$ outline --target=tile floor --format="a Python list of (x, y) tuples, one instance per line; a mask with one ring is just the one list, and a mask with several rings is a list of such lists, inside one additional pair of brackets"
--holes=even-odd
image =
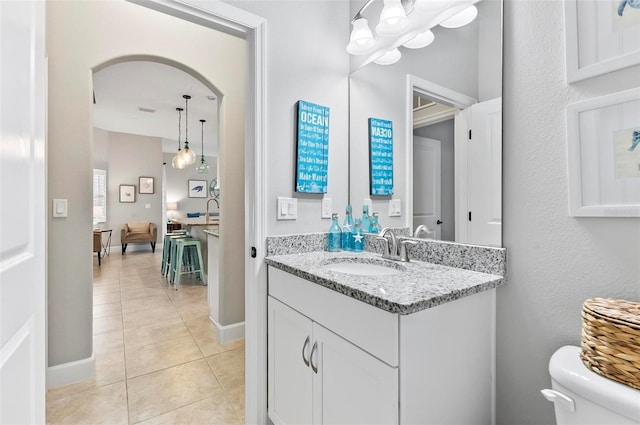
[(94, 328), (95, 377), (88, 380), (49, 390), (47, 394), (47, 424), (199, 424), (244, 424), (244, 340), (223, 344), (217, 341), (214, 327), (208, 319), (207, 288), (194, 278), (181, 280), (179, 292), (170, 287), (160, 273), (161, 248), (154, 254), (147, 251), (129, 252), (123, 257), (116, 246), (99, 267), (94, 256), (93, 308)]

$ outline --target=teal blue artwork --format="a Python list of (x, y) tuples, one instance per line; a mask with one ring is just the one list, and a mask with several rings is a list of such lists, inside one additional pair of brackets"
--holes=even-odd
[(370, 195), (393, 195), (393, 136), (392, 121), (374, 118), (369, 118), (369, 136), (370, 158)]
[(327, 192), (328, 159), (329, 129), (329, 107), (301, 100), (296, 103), (297, 115), (296, 125), (297, 143), (296, 179), (295, 191), (302, 193), (314, 193), (321, 194)]

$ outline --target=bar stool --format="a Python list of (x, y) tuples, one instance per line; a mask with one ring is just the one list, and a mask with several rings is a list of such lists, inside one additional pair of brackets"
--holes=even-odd
[(168, 265), (170, 249), (170, 236), (186, 235), (187, 234), (186, 230), (180, 230), (178, 231), (170, 232), (165, 234), (163, 242), (163, 247), (161, 267), (161, 272), (163, 276), (167, 274), (168, 270)]
[(206, 285), (203, 279), (203, 264), (201, 245), (201, 241), (194, 238), (187, 239), (177, 239), (175, 242), (175, 261), (172, 266), (170, 281), (174, 284), (175, 290), (178, 290), (180, 282), (181, 275), (187, 273), (196, 273), (196, 276), (202, 280), (204, 285)]
[[(167, 242), (167, 256), (166, 260), (163, 264), (163, 270), (162, 268), (163, 275), (171, 277), (171, 273), (172, 268), (176, 257), (176, 241), (180, 239), (189, 238), (193, 238), (187, 232), (169, 236)], [(170, 281), (173, 279), (171, 278)]]

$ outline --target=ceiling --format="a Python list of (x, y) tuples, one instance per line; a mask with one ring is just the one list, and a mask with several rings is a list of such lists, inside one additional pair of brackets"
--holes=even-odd
[[(177, 107), (185, 108), (185, 100), (182, 96), (186, 94), (192, 96), (188, 103), (188, 138), (190, 146), (199, 157), (201, 153), (201, 126), (200, 119), (204, 119), (204, 152), (206, 156), (217, 156), (218, 148), (218, 100), (213, 92), (197, 79), (177, 68), (155, 62), (141, 61), (131, 61), (111, 65), (93, 74), (95, 100), (94, 109), (94, 126), (103, 130), (163, 138), (163, 152), (175, 153), (178, 149), (178, 116)], [(182, 111), (181, 142), (184, 146), (185, 134), (185, 111)]]

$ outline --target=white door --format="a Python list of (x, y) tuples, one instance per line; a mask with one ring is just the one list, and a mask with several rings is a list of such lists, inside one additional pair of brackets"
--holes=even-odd
[(45, 215), (45, 81), (44, 20), (45, 3), (40, 1), (0, 1), (0, 247), (0, 424), (33, 424), (45, 422), (45, 247), (46, 242)]
[(275, 425), (297, 424), (302, 425), (312, 423), (312, 380), (310, 364), (310, 356), (312, 345), (312, 324), (311, 320), (272, 297), (268, 297), (268, 415)]
[(468, 243), (486, 245), (501, 246), (501, 224), (502, 194), (501, 190), (502, 170), (502, 123), (501, 98), (490, 100), (476, 104), (471, 107), (471, 139), (468, 144), (468, 208), (470, 215), (468, 226)]
[(317, 348), (310, 357), (313, 369), (314, 424), (365, 424), (372, 425), (379, 424), (390, 425), (399, 423), (399, 392), (398, 369), (390, 366), (318, 324), (313, 323), (313, 337), (317, 344)]
[(441, 237), (441, 142), (437, 140), (414, 136), (413, 141), (413, 231), (422, 224), (426, 225), (431, 232), (427, 237), (440, 240)]

